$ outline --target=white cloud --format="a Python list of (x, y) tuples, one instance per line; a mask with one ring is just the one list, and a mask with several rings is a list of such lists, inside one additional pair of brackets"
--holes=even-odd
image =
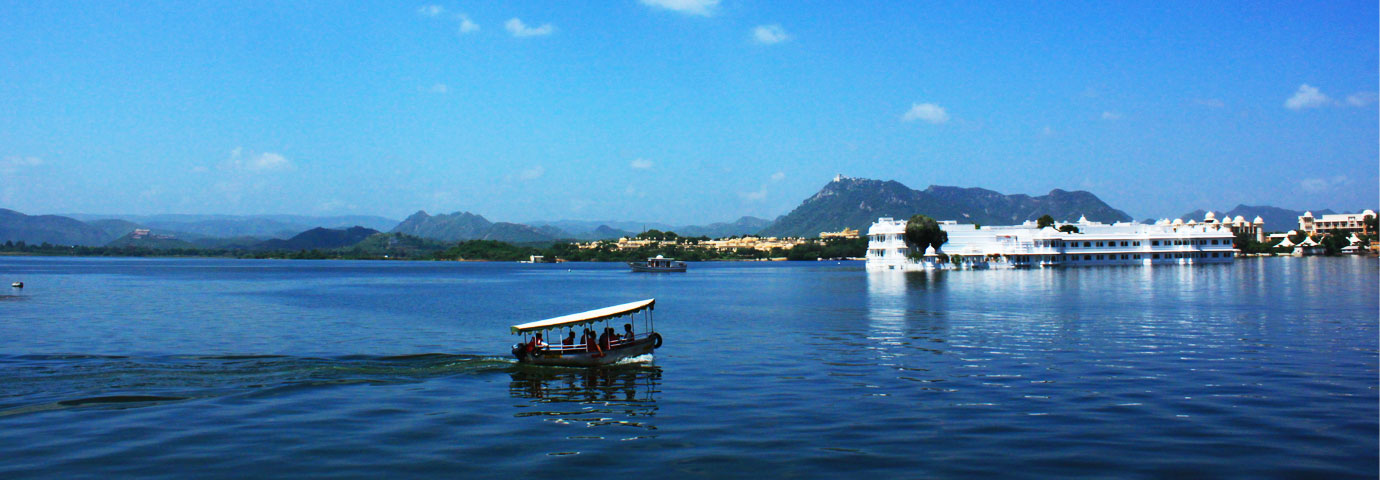
[(912, 107), (903, 115), (902, 120), (907, 121), (921, 120), (933, 124), (940, 124), (945, 123), (949, 120), (949, 116), (943, 107), (930, 103), (925, 103), (921, 104), (917, 103), (912, 105)]
[(231, 152), (230, 156), (224, 165), (227, 170), (255, 173), (291, 170), (295, 168), (292, 162), (282, 155), (274, 152), (255, 153), (251, 152), (246, 153), (242, 147), (237, 147)]
[(16, 172), (22, 169), (37, 167), (43, 165), (44, 161), (40, 158), (31, 156), (26, 157), (20, 156), (7, 156), (0, 160), (0, 173), (4, 173), (8, 174)]
[(778, 182), (786, 178), (786, 173), (779, 171), (774, 173), (769, 177), (772, 182)]
[(437, 83), (429, 87), (425, 90), (429, 93), (441, 94), (445, 94), (449, 92), (448, 86), (442, 83)]
[(458, 13), (457, 18), (460, 22), (459, 31), (460, 34), (468, 34), (480, 30), (480, 26), (474, 22), (466, 15)]
[(1347, 96), (1346, 103), (1352, 106), (1361, 107), (1377, 102), (1377, 92), (1358, 92)]
[(439, 5), (424, 5), (418, 9), (418, 14), (429, 17), (436, 17), (440, 15), (445, 11), (443, 6)]
[(762, 25), (758, 26), (753, 29), (753, 38), (757, 43), (768, 45), (780, 43), (788, 40), (791, 38), (780, 25), (773, 24), (771, 25)]
[(662, 8), (690, 15), (708, 16), (712, 15), (720, 2), (720, 0), (640, 0), (642, 4), (650, 6)]
[(1194, 103), (1198, 105), (1210, 108), (1221, 108), (1225, 107), (1225, 103), (1221, 99), (1209, 98), (1205, 99), (1199, 98), (1201, 99), (1195, 99)]
[(764, 187), (754, 192), (748, 192), (740, 193), (740, 196), (749, 201), (760, 201), (765, 199), (767, 195), (767, 191), (765, 187)]
[(1302, 84), (1292, 97), (1286, 100), (1284, 104), (1285, 107), (1292, 110), (1300, 110), (1310, 108), (1316, 108), (1332, 103), (1332, 99), (1321, 93), (1319, 89), (1306, 84)]
[(1332, 192), (1349, 184), (1350, 180), (1344, 176), (1338, 175), (1329, 179), (1317, 178), (1304, 179), (1300, 182), (1300, 186), (1304, 191), (1312, 193), (1321, 193)]
[(1101, 115), (1102, 120), (1118, 120), (1124, 117), (1123, 115), (1117, 112), (1109, 111), (1104, 111)]
[(653, 161), (642, 158), (637, 158), (630, 162), (630, 167), (636, 169), (640, 169), (644, 170), (649, 169), (653, 167)]
[(555, 27), (550, 24), (543, 24), (538, 27), (532, 27), (527, 25), (518, 18), (512, 18), (504, 24), (506, 30), (515, 37), (524, 37), (543, 36), (548, 35), (554, 32)]
[(544, 175), (545, 169), (543, 166), (537, 165), (522, 170), (518, 175), (518, 179), (525, 181), (536, 179)]

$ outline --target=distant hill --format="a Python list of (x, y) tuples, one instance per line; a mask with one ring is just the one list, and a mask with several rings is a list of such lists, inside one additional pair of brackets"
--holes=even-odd
[(830, 183), (795, 209), (762, 230), (760, 235), (813, 237), (824, 231), (836, 231), (846, 227), (865, 232), (878, 217), (908, 218), (915, 214), (924, 214), (937, 219), (988, 225), (1007, 225), (1016, 224), (1048, 214), (1060, 221), (1074, 221), (1083, 216), (1092, 221), (1111, 222), (1132, 220), (1129, 215), (1108, 205), (1089, 192), (1054, 189), (1047, 195), (1033, 197), (1025, 194), (1006, 195), (986, 189), (943, 186), (931, 186), (924, 190), (913, 190), (898, 182), (841, 177)]
[(397, 225), (391, 232), (405, 234), (423, 238), (452, 242), (471, 240), (493, 240), (512, 243), (534, 243), (549, 242), (568, 236), (558, 228), (548, 226), (536, 227), (521, 224), (504, 222), (492, 223), (480, 215), (467, 212), (459, 212), (432, 216), (423, 211), (418, 211)]
[(347, 253), (355, 255), (370, 255), (379, 257), (402, 258), (422, 258), (451, 247), (450, 243), (422, 238), (400, 233), (379, 233), (370, 236), (360, 242), (342, 250)]
[(530, 222), (531, 225), (558, 228), (564, 235), (555, 235), (556, 238), (566, 238), (582, 240), (605, 240), (633, 236), (647, 229), (676, 232), (678, 235), (691, 237), (706, 236), (713, 238), (753, 234), (770, 225), (773, 221), (748, 216), (744, 216), (733, 222), (719, 222), (706, 225), (673, 225), (655, 222), (617, 221), (588, 221), (570, 220), (540, 221)]
[(137, 229), (144, 227), (136, 223), (118, 219), (105, 219), (99, 220), (84, 221), (89, 225), (96, 227), (102, 230), (112, 241), (123, 237)]
[(744, 216), (731, 223), (720, 222), (702, 226), (687, 226), (672, 230), (681, 236), (693, 237), (706, 236), (712, 238), (719, 238), (752, 234), (762, 230), (773, 223), (773, 221), (749, 216)]
[(599, 225), (591, 234), (592, 240), (610, 240), (634, 236), (639, 232), (632, 232), (613, 228), (606, 225)]
[[(180, 237), (216, 237), (225, 238), (240, 237), (287, 238), (309, 229), (318, 227), (331, 228), (346, 228), (357, 225), (378, 230), (392, 229), (398, 223), (394, 220), (372, 216), (331, 216), (319, 217), (296, 215), (206, 215), (184, 214), (144, 215), (113, 215), (69, 214), (73, 218), (85, 221), (107, 221), (113, 219), (121, 220), (147, 228), (164, 231), (178, 232)], [(109, 223), (114, 226), (119, 224)]]
[[(1219, 219), (1230, 217), (1242, 216), (1246, 221), (1252, 221), (1257, 216), (1261, 217), (1265, 224), (1264, 228), (1268, 232), (1279, 232), (1298, 229), (1298, 217), (1304, 214), (1305, 210), (1292, 210), (1270, 206), (1249, 206), (1240, 204), (1228, 211), (1215, 210)], [(1185, 221), (1192, 219), (1201, 222), (1206, 214), (1205, 210), (1199, 209), (1185, 214), (1179, 218)], [(1315, 216), (1337, 213), (1330, 209), (1311, 210)]]
[(195, 249), (200, 247), (194, 243), (168, 235), (159, 234), (137, 235), (132, 232), (120, 237), (106, 244), (107, 247), (127, 247), (125, 246), (159, 249)]
[[(677, 227), (665, 223), (653, 222), (605, 220), (594, 221), (574, 220), (538, 220), (540, 221), (525, 222), (529, 225), (540, 227), (545, 226), (554, 227), (566, 233), (566, 237), (575, 239), (592, 240), (614, 239), (627, 235), (609, 236), (611, 232), (629, 232), (633, 235), (647, 229), (669, 230), (676, 231)], [(598, 233), (602, 227), (606, 230), (602, 233)]]
[(32, 216), (6, 209), (0, 209), (0, 242), (11, 241), (37, 245), (45, 242), (54, 245), (102, 246), (114, 238), (102, 229), (68, 217), (53, 215), (40, 215)]
[(351, 246), (359, 243), (372, 235), (380, 233), (376, 230), (358, 226), (345, 229), (330, 229), (318, 227), (306, 231), (285, 240), (281, 239), (273, 239), (261, 242), (251, 248), (258, 250), (286, 250), (290, 251), (320, 249), (321, 250), (338, 248)]

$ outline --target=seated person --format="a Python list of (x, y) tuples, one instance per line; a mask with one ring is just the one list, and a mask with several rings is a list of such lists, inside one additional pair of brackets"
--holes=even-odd
[(629, 322), (624, 325), (624, 334), (622, 337), (625, 342), (630, 342), (634, 340), (635, 336), (633, 332), (632, 326)]
[(574, 345), (575, 339), (575, 331), (571, 330), (568, 336), (563, 340), (562, 345), (566, 347), (570, 347)]

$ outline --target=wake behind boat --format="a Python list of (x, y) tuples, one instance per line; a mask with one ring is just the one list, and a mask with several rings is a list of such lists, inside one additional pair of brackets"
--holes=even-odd
[(650, 258), (645, 262), (627, 262), (633, 272), (685, 272), (687, 268), (686, 263), (677, 261), (659, 255), (656, 257)]
[[(650, 353), (662, 345), (662, 337), (653, 330), (652, 314), (655, 304), (654, 298), (509, 327), (512, 333), (523, 335), (524, 342), (514, 346), (512, 352), (519, 362), (541, 365), (589, 367), (612, 364), (624, 359)], [(625, 316), (634, 317), (623, 325), (621, 334), (607, 323)], [(643, 327), (641, 334), (635, 333), (631, 325), (638, 313), (642, 313)], [(562, 339), (546, 338), (549, 332), (563, 333)], [(588, 327), (602, 323), (602, 334)]]

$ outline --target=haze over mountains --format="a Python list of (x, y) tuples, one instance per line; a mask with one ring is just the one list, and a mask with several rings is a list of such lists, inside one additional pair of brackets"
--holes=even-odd
[[(864, 231), (879, 217), (905, 218), (920, 212), (938, 219), (989, 225), (1015, 224), (1047, 214), (1060, 221), (1075, 221), (1080, 217), (1102, 222), (1131, 221), (1131, 217), (1086, 191), (1054, 190), (1040, 197), (1021, 194), (1008, 195), (986, 189), (936, 186), (917, 191), (898, 182), (839, 176), (787, 214), (771, 220), (745, 216), (733, 222), (676, 226), (657, 222), (560, 220), (523, 223), (492, 222), (477, 213), (461, 212), (433, 215), (421, 210), (400, 222), (377, 216), (347, 216), (315, 217), (296, 215), (29, 215), (0, 208), (0, 240), (38, 244), (98, 246), (140, 246), (154, 248), (214, 248), (256, 250), (299, 250), (341, 248), (367, 241), (395, 243), (420, 241), (453, 243), (468, 240), (493, 240), (519, 244), (539, 244), (559, 241), (616, 239), (649, 229), (673, 231), (682, 236), (723, 237), (745, 235), (816, 237), (822, 232), (851, 228)], [(1267, 206), (1238, 206), (1220, 216), (1263, 217), (1268, 231), (1281, 231), (1295, 228), (1300, 211)], [(1206, 211), (1196, 210), (1181, 218), (1201, 219)], [(1315, 216), (1333, 212), (1322, 208), (1314, 211)]]

